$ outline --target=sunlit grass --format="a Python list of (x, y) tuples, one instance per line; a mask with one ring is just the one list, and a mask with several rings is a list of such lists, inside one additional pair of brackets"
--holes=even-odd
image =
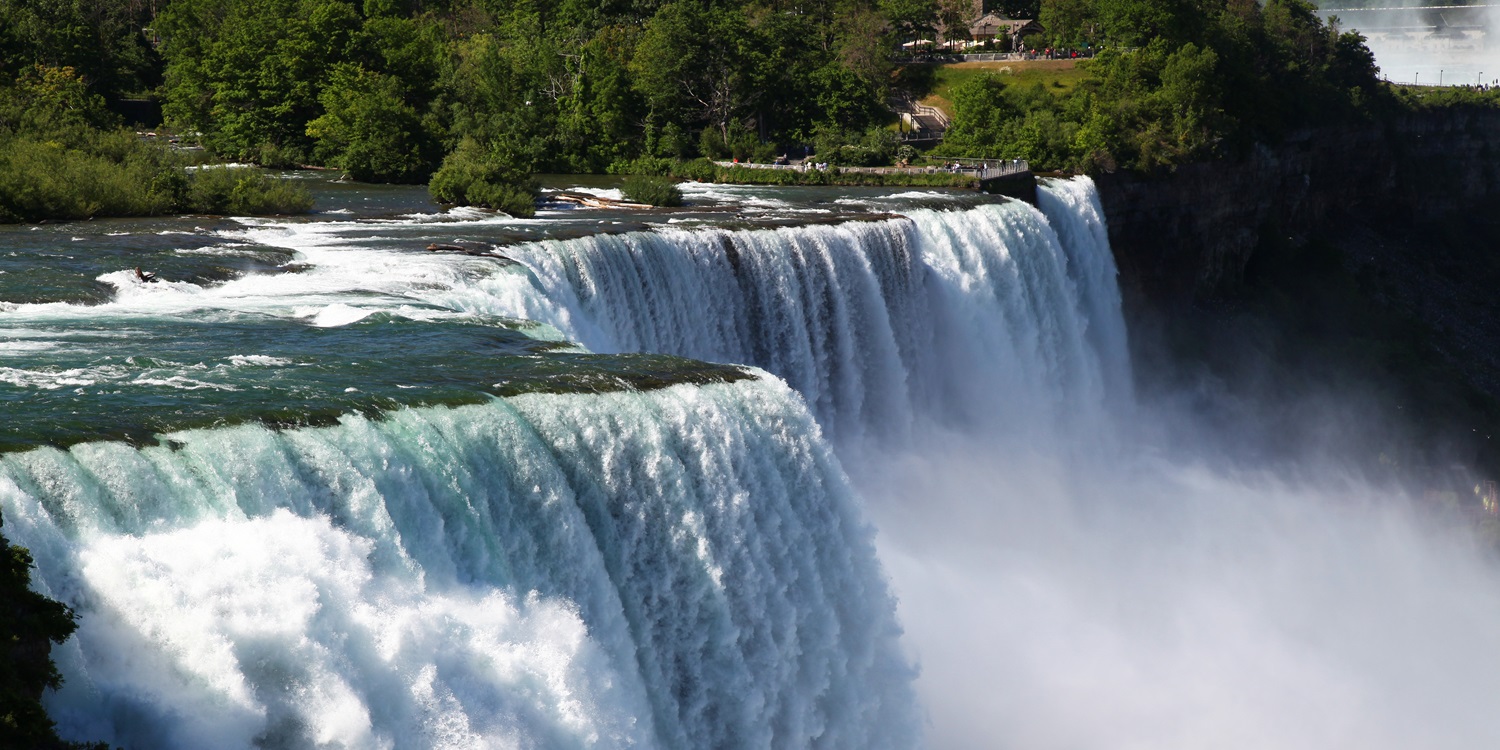
[(952, 104), (949, 92), (971, 79), (983, 75), (1000, 75), (1010, 86), (1029, 86), (1039, 82), (1048, 90), (1058, 94), (1066, 93), (1089, 76), (1085, 66), (1071, 60), (971, 62), (927, 66), (914, 77), (926, 79), (926, 94), (919, 100), (924, 104), (936, 107), (952, 115)]

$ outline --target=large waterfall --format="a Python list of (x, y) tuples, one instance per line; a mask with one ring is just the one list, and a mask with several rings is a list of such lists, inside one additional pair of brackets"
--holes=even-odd
[[(1167, 748), (1488, 747), (1500, 742), (1482, 699), (1500, 692), (1500, 578), (1460, 532), (1310, 455), (1296, 480), (1215, 458), (1220, 436), (1161, 404), (1135, 404), (1113, 256), (1092, 182), (1045, 181), (1035, 206), (941, 193), (867, 194), (848, 212), (777, 190), (689, 186), (690, 199), (721, 191), (734, 215), (692, 209), (644, 216), (556, 211), (526, 222), (483, 213), (394, 215), (355, 201), (315, 220), (89, 224), (0, 234), (0, 437), (0, 503), (6, 535), (35, 553), (38, 589), (76, 608), (81, 629), (55, 653), (66, 684), (45, 702), (65, 737), (130, 748), (773, 748), (1160, 747)], [(6, 270), (54, 263), (43, 285)], [(142, 284), (128, 268), (146, 262), (164, 279)], [(429, 243), (457, 243), (474, 253), (426, 252)], [(1151, 439), (1170, 422), (1174, 441)]]
[[(296, 251), (300, 272), (213, 283), (135, 284), (121, 271), (98, 277), (118, 290), (106, 304), (12, 306), (12, 318), (31, 327), (26, 351), (84, 351), (75, 367), (37, 363), (0, 370), (59, 416), (92, 388), (122, 411), (97, 418), (123, 424), (168, 399), (192, 399), (195, 414), (237, 414), (234, 425), (177, 430), (144, 447), (97, 440), (0, 456), (0, 503), (9, 536), (34, 550), (41, 590), (77, 608), (81, 631), (56, 653), (67, 683), (47, 704), (66, 736), (136, 747), (420, 747), (909, 748), (919, 743), (921, 721), (909, 662), (863, 507), (822, 435), (829, 434), (847, 455), (909, 444), (915, 430), (932, 426), (1040, 442), (1096, 428), (1130, 389), (1118, 295), (1097, 197), (1086, 180), (1044, 186), (1040, 210), (1015, 201), (776, 229), (670, 228), (509, 245), (503, 259), (413, 254), (365, 231), (430, 233), (424, 222), (260, 222), (211, 234), (195, 256), (271, 246)], [(523, 344), (536, 338), (572, 342), (597, 354), (644, 352), (760, 367), (752, 379), (638, 392), (628, 387), (683, 370), (658, 363), (588, 360)], [(491, 346), (497, 327), (527, 334), (504, 333), (494, 366), (586, 391), (610, 368), (667, 367), (591, 394), (495, 397), (485, 359), (450, 347)], [(243, 416), (292, 408), (286, 398), (354, 410), (330, 426), (271, 429)], [(169, 340), (142, 357), (130, 343), (103, 344), (120, 325), (163, 331)], [(492, 394), (458, 407), (399, 406), (404, 388), (440, 401), (465, 388)], [(87, 418), (69, 431), (89, 435)]]
[(50, 708), (68, 734), (141, 748), (274, 747), (910, 747), (916, 735), (908, 668), (898, 654), (891, 606), (845, 480), (798, 400), (774, 380), (588, 396), (528, 396), (455, 409), (407, 409), (376, 422), (351, 416), (335, 427), (277, 432), (256, 426), (174, 434), (172, 445), (139, 450), (108, 442), (11, 454), (0, 461), (0, 495), (8, 532), (35, 553), (45, 591), (78, 607), (83, 627), (57, 655), (68, 681)]

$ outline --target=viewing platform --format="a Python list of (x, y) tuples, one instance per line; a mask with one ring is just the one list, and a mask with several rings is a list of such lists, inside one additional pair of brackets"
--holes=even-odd
[[(904, 175), (952, 174), (971, 176), (974, 180), (973, 186), (982, 192), (1010, 197), (1036, 204), (1036, 181), (1027, 161), (1016, 159), (989, 159), (953, 158), (947, 160), (948, 166), (896, 167), (859, 167), (829, 166), (841, 174)], [(785, 164), (769, 164), (721, 161), (713, 162), (719, 167), (809, 172), (817, 168), (812, 158), (799, 163)]]

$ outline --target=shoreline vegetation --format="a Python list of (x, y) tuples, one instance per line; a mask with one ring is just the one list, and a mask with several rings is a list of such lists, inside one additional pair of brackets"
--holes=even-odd
[[(565, 0), (169, 0), (157, 4), (102, 0), (93, 8), (16, 3), (0, 8), (0, 222), (189, 212), (286, 213), (307, 210), (300, 189), (269, 178), (182, 173), (179, 153), (129, 138), (104, 103), (143, 99), (159, 103), (166, 128), (192, 136), (208, 158), (282, 170), (320, 164), (361, 182), (427, 184), (436, 201), (532, 215), (537, 195), (536, 174), (631, 174), (743, 184), (968, 187), (968, 175), (842, 174), (837, 168), (944, 162), (956, 158), (1024, 159), (1038, 172), (1152, 172), (1202, 160), (1235, 159), (1304, 128), (1366, 121), (1433, 106), (1500, 106), (1500, 93), (1459, 89), (1415, 90), (1384, 83), (1362, 36), (1322, 21), (1307, 1), (1163, 3), (1134, 0), (1014, 0), (1010, 16), (1037, 19), (1045, 30), (1018, 40), (1033, 51), (1046, 47), (1083, 52), (1077, 60), (938, 65), (906, 62), (902, 45), (964, 24), (971, 4), (954, 0), (823, 0), (809, 4), (767, 0)], [(943, 141), (925, 153), (902, 141), (893, 100), (938, 103), (951, 119)], [(763, 162), (807, 154), (833, 168), (803, 173), (703, 167), (713, 161)]]
[[(788, 11), (773, 0), (678, 0), (621, 5), (597, 0), (540, 3), (521, 0), (171, 0), (159, 6), (104, 0), (98, 13), (25, 5), (0, 10), (0, 223), (190, 213), (284, 214), (307, 211), (312, 200), (300, 186), (250, 170), (185, 170), (198, 157), (280, 169), (320, 165), (362, 182), (426, 183), (438, 203), (489, 208), (520, 216), (534, 215), (539, 173), (636, 175), (751, 185), (973, 187), (972, 175), (941, 173), (846, 173), (842, 168), (937, 163), (956, 158), (1025, 159), (1039, 173), (1155, 172), (1198, 161), (1238, 158), (1302, 128), (1366, 121), (1431, 107), (1500, 106), (1500, 92), (1460, 88), (1417, 89), (1384, 83), (1362, 36), (1323, 22), (1305, 0), (1157, 5), (1131, 0), (1031, 0), (1012, 11), (1054, 30), (1029, 39), (1030, 47), (1087, 50), (1084, 59), (941, 64), (900, 63), (901, 43), (955, 25), (955, 3), (932, 0), (843, 0)], [(169, 129), (192, 135), (203, 150), (194, 156), (136, 138), (105, 105), (129, 97), (158, 101)], [(903, 141), (891, 100), (937, 103), (951, 118), (943, 141), (924, 153)], [(717, 167), (713, 161), (768, 163), (786, 155), (811, 155), (828, 169), (804, 171)]]
[(313, 202), (305, 188), (252, 170), (201, 164), (187, 153), (148, 142), (120, 124), (74, 69), (33, 65), (10, 86), (0, 89), (0, 223), (197, 213), (277, 214), (306, 212)]

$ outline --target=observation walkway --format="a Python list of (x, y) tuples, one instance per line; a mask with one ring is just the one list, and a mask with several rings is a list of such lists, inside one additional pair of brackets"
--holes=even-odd
[[(902, 167), (853, 167), (829, 166), (843, 174), (869, 174), (873, 175), (908, 174), (914, 175), (947, 173), (969, 175), (975, 178), (977, 188), (983, 192), (1016, 198), (1035, 204), (1036, 181), (1027, 161), (1016, 159), (993, 159), (951, 158), (946, 160), (948, 166)], [(723, 161), (714, 161), (716, 165), (726, 168), (745, 168), (805, 172), (815, 169), (814, 158), (797, 164), (769, 164)]]

